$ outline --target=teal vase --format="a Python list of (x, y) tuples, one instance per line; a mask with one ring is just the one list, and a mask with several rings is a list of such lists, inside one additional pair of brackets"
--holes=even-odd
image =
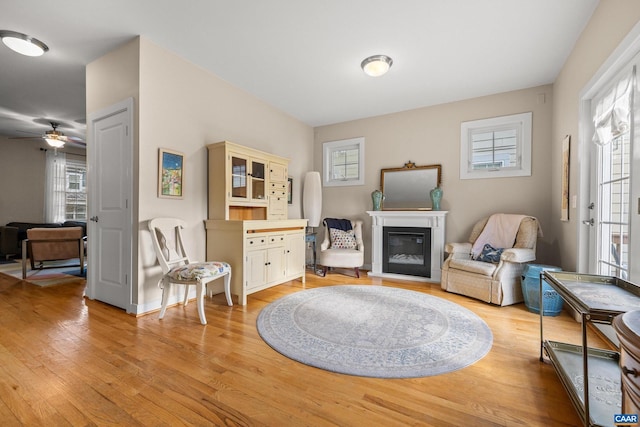
[(382, 204), (384, 197), (382, 191), (378, 190), (374, 190), (371, 194), (373, 205), (373, 210), (376, 211), (380, 211), (382, 208)]
[(432, 209), (435, 210), (440, 210), (440, 203), (442, 198), (443, 192), (442, 188), (438, 187), (434, 187), (430, 192), (430, 196), (432, 203)]

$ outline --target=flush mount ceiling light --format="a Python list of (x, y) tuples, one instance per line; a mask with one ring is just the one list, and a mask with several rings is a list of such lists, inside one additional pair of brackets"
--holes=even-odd
[(5, 45), (16, 52), (26, 56), (40, 56), (49, 50), (48, 46), (42, 42), (32, 37), (22, 33), (5, 30), (0, 30), (0, 37)]
[(364, 59), (361, 64), (361, 67), (366, 74), (373, 77), (383, 76), (390, 68), (394, 61), (389, 57), (385, 55), (375, 55)]

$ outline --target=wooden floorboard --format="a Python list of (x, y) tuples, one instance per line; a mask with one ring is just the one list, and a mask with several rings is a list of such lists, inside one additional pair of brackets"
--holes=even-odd
[[(578, 426), (581, 422), (551, 365), (539, 361), (539, 316), (528, 311), (523, 304), (501, 308), (440, 290), (439, 285), (368, 278), (365, 272), (360, 279), (331, 271), (324, 279), (309, 272), (305, 284), (297, 280), (250, 295), (246, 306), (227, 307), (222, 294), (206, 300), (207, 326), (200, 325), (195, 303), (169, 308), (163, 321), (154, 313), (136, 318), (121, 310), (83, 297), (83, 283), (42, 288), (0, 273), (0, 417), (3, 426), (114, 425), (140, 426), (183, 425), (288, 426)], [(375, 379), (338, 374), (303, 365), (278, 354), (261, 339), (255, 327), (260, 310), (274, 300), (300, 290), (341, 284), (372, 284), (404, 288), (438, 296), (468, 308), (486, 321), (495, 336), (492, 349), (484, 358), (469, 367), (443, 375), (409, 379)], [(580, 326), (565, 311), (558, 317), (545, 317), (545, 335), (559, 341), (580, 343)], [(604, 346), (596, 334), (590, 335), (590, 345)]]

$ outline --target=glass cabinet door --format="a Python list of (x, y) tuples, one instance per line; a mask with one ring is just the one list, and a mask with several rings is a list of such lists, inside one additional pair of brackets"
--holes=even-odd
[(231, 161), (231, 175), (232, 173), (231, 182), (231, 196), (239, 198), (247, 198), (248, 194), (247, 193), (248, 160), (240, 157), (232, 156)]
[(258, 161), (251, 161), (252, 168), (251, 173), (251, 189), (252, 199), (257, 200), (266, 200), (265, 183), (265, 163)]

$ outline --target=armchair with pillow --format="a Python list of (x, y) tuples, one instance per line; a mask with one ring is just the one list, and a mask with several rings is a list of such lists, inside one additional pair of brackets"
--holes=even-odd
[(320, 250), (318, 257), (318, 263), (323, 267), (323, 275), (326, 275), (328, 268), (354, 268), (356, 277), (360, 277), (359, 269), (364, 263), (364, 246), (362, 236), (362, 221), (356, 220), (326, 218), (323, 222), (325, 230), (323, 242), (321, 243)]
[(441, 288), (447, 291), (464, 295), (501, 306), (515, 304), (523, 301), (522, 289), (520, 280), (525, 264), (536, 259), (537, 236), (542, 236), (537, 218), (525, 215), (495, 214), (477, 222), (474, 226), (468, 241), (464, 243), (448, 243), (445, 247), (448, 256), (443, 265), (442, 271)]

